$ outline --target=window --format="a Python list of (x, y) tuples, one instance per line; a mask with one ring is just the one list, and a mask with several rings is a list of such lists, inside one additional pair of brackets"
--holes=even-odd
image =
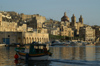
[(7, 36), (10, 37), (10, 35)]

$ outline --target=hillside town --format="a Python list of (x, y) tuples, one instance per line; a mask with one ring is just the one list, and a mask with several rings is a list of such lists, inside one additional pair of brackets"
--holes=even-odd
[[(22, 13), (20, 14), (16, 12), (12, 11), (0, 11), (0, 41), (1, 45), (3, 43), (10, 44), (15, 43), (26, 44), (34, 42), (32, 41), (43, 43), (50, 42), (54, 40), (55, 40), (57, 39), (55, 38), (50, 38), (50, 35), (57, 36), (61, 36), (65, 37), (63, 38), (64, 39), (60, 38), (56, 40), (62, 41), (61, 40), (65, 41), (63, 40), (73, 40), (90, 41), (99, 41), (100, 33), (100, 26), (95, 25), (93, 26), (88, 25), (84, 24), (84, 21), (82, 15), (80, 15), (79, 20), (80, 21), (76, 21), (76, 18), (74, 14), (72, 15), (71, 19), (68, 17), (66, 12), (65, 11), (63, 16), (61, 16), (61, 21), (57, 21), (52, 19), (47, 20), (46, 17), (42, 16), (38, 14), (30, 15), (26, 15)], [(67, 39), (66, 37), (70, 38), (72, 39)]]

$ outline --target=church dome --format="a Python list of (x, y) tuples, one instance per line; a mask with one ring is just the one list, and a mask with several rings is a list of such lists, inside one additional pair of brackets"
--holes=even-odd
[(69, 23), (69, 18), (70, 17), (66, 16), (66, 12), (65, 11), (63, 18), (62, 16), (61, 21), (68, 21)]

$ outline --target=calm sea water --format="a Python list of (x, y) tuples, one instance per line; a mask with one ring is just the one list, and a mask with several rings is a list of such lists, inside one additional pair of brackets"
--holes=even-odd
[(0, 47), (0, 66), (100, 66), (100, 46), (98, 45), (99, 46), (92, 45), (89, 45), (85, 46), (51, 46), (49, 47), (51, 52), (54, 54), (51, 56), (49, 61), (28, 61), (26, 64), (25, 60), (21, 60), (17, 61), (14, 59), (14, 56), (16, 52), (14, 51), (15, 47)]

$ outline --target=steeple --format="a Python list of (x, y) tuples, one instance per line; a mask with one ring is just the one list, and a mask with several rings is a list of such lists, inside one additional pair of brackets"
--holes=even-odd
[(83, 20), (82, 15), (80, 15), (79, 22), (81, 22), (83, 25)]
[(75, 17), (74, 13), (73, 16), (74, 17)]
[(74, 14), (73, 15), (71, 18), (71, 21), (74, 23), (76, 23), (76, 18)]
[(80, 18), (82, 18), (82, 15), (80, 15)]
[(66, 12), (64, 12), (64, 16), (66, 16)]

